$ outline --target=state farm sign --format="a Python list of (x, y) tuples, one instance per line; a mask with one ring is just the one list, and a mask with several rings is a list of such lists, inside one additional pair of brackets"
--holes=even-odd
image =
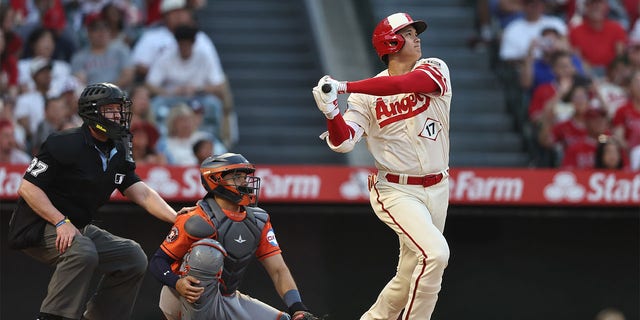
[[(640, 172), (602, 171), (565, 171), (541, 169), (519, 169), (453, 168), (449, 180), (451, 205), (495, 205), (528, 206), (532, 205), (547, 206), (615, 206), (640, 207)], [(256, 175), (262, 178), (260, 197), (260, 203), (286, 202), (291, 203), (369, 203), (369, 192), (367, 186), (367, 176), (377, 171), (373, 168), (365, 167), (288, 165), (290, 166), (257, 165)], [(201, 185), (199, 169), (190, 167), (140, 166), (137, 171), (141, 178), (168, 201), (194, 202), (201, 198), (205, 192)], [(0, 200), (16, 200), (18, 187), (26, 166), (4, 165), (0, 164)], [(127, 201), (119, 192), (114, 192), (112, 199), (120, 201)]]
[(524, 183), (523, 179), (519, 177), (508, 177), (501, 175), (497, 172), (493, 174), (484, 176), (480, 176), (473, 170), (469, 171), (466, 170), (457, 172), (457, 175), (453, 174), (450, 178), (450, 198), (455, 200), (484, 202), (505, 201), (505, 202), (518, 201), (523, 197)]
[(640, 206), (640, 172), (584, 171), (565, 171), (538, 169), (470, 169), (468, 170), (453, 170), (450, 180), (450, 202), (464, 204), (499, 204), (522, 205), (603, 205)]
[(263, 169), (257, 169), (255, 175), (261, 178), (261, 197), (273, 199), (287, 199), (291, 198), (298, 199), (317, 199), (320, 194), (322, 182), (322, 177), (311, 172), (305, 174), (275, 173), (269, 168)]

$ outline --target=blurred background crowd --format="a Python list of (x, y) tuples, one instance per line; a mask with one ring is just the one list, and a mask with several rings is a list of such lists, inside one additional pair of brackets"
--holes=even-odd
[[(139, 164), (196, 165), (205, 154), (225, 152), (237, 143), (239, 134), (232, 93), (213, 40), (199, 28), (194, 13), (206, 6), (206, 0), (4, 0), (0, 5), (0, 91), (2, 99), (0, 103), (0, 162), (28, 163), (46, 137), (52, 132), (82, 124), (76, 114), (78, 95), (86, 84), (109, 81), (128, 91), (133, 101), (134, 156)], [(501, 82), (507, 107), (526, 143), (530, 167), (551, 168), (603, 168), (640, 171), (640, 0), (477, 0), (476, 5), (476, 36), (469, 40), (469, 50), (490, 52), (491, 67)]]
[[(370, 58), (377, 64), (366, 76), (372, 76), (384, 68), (370, 46), (370, 33), (381, 18), (398, 11), (409, 11), (415, 19), (425, 19), (430, 26), (422, 39), (424, 57), (440, 57), (450, 66), (454, 91), (451, 120), (452, 167), (511, 166), (542, 168), (603, 168), (640, 171), (640, 0), (356, 0), (352, 1), (280, 0), (0, 0), (0, 163), (28, 164), (49, 133), (81, 125), (77, 112), (78, 96), (86, 84), (109, 81), (128, 91), (133, 103), (134, 158), (138, 164), (196, 166), (206, 155), (233, 150), (260, 164), (345, 164), (343, 157), (335, 156), (317, 136), (327, 127), (309, 92), (323, 73), (335, 74), (341, 80), (358, 80), (342, 73)], [(441, 312), (497, 315), (496, 311), (540, 318), (586, 319), (567, 316), (621, 304), (629, 319), (637, 319), (637, 272), (633, 274), (637, 255), (637, 219), (618, 219), (611, 209), (577, 207), (576, 219), (541, 220), (541, 215), (556, 218), (563, 209), (535, 208), (534, 220), (522, 220), (524, 209), (479, 208), (477, 212), (453, 206), (447, 233), (455, 255), (440, 304)], [(291, 259), (296, 263), (308, 262), (303, 283), (321, 290), (307, 291), (320, 310), (332, 307), (357, 316), (356, 305), (370, 303), (362, 288), (373, 285), (371, 269), (361, 274), (362, 282), (335, 294), (326, 278), (342, 280), (344, 261), (381, 267), (380, 259), (373, 253), (369, 262), (349, 250), (331, 250), (331, 256), (313, 255), (322, 261), (308, 260), (309, 245), (320, 253), (324, 245), (342, 248), (346, 242), (370, 248), (371, 237), (353, 235), (353, 230), (363, 230), (381, 244), (395, 241), (380, 241), (377, 220), (365, 226), (361, 215), (334, 215), (341, 207), (279, 206), (282, 238), (291, 237)], [(318, 24), (312, 17), (321, 1), (343, 9), (353, 2), (360, 17), (327, 10), (328, 24), (341, 31), (318, 33), (345, 35), (344, 43), (333, 37), (324, 45), (313, 37)], [(138, 313), (157, 312), (157, 284), (152, 278)], [(5, 275), (34, 265), (17, 256), (2, 268)], [(478, 268), (478, 252), (502, 252), (504, 257)], [(302, 224), (331, 231), (324, 237), (300, 237)], [(159, 224), (145, 230), (146, 248), (157, 249)], [(624, 320), (624, 315), (616, 309), (604, 309), (595, 320)], [(504, 149), (525, 153), (525, 161), (512, 161)], [(478, 302), (470, 308), (459, 308), (461, 296)], [(360, 37), (370, 52), (361, 56), (356, 43)], [(502, 139), (517, 130), (518, 145)], [(495, 104), (486, 82), (499, 88)], [(236, 110), (240, 112), (243, 138), (240, 144)], [(115, 226), (121, 226), (122, 215), (108, 215)], [(321, 49), (345, 53), (322, 58)], [(21, 297), (39, 291), (26, 290), (6, 297)], [(310, 207), (327, 215), (315, 221)], [(469, 283), (484, 283), (481, 290), (470, 290)], [(504, 300), (497, 310), (491, 302)], [(607, 219), (591, 219), (597, 212)], [(499, 131), (501, 122), (508, 123), (504, 131)], [(605, 257), (593, 260), (594, 251)], [(544, 307), (531, 309), (531, 301)], [(13, 288), (8, 275), (3, 282)], [(487, 126), (476, 126), (488, 117)], [(0, 206), (6, 214), (11, 205)], [(46, 275), (37, 268), (35, 276)], [(361, 34), (352, 24), (360, 24)], [(122, 232), (132, 232), (128, 224)]]
[(102, 82), (114, 83), (128, 92), (133, 102), (131, 130), (134, 134), (134, 155), (138, 164), (198, 165), (203, 155), (224, 153), (237, 139), (237, 128), (231, 92), (216, 49), (210, 38), (198, 28), (193, 13), (206, 4), (204, 0), (11, 0), (0, 3), (0, 94), (0, 131), (3, 139), (0, 145), (0, 162), (29, 163), (47, 136), (53, 132), (82, 125), (77, 113), (77, 98), (87, 84)]
[(489, 50), (493, 69), (502, 82), (507, 105), (526, 140), (531, 160), (530, 166), (558, 168), (600, 168), (640, 170), (640, 20), (640, 1), (634, 0), (479, 0), (476, 7), (476, 36), (468, 41), (472, 50)]

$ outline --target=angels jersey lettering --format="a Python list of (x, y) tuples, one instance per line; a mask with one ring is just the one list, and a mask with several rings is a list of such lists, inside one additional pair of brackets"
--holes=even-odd
[[(413, 70), (419, 70), (435, 81), (440, 89), (440, 93), (429, 93), (419, 92), (400, 94), (388, 96), (381, 96), (353, 93), (348, 98), (348, 108), (344, 115), (345, 121), (355, 123), (364, 129), (368, 147), (376, 161), (377, 169), (392, 172), (399, 172), (412, 175), (424, 175), (440, 172), (447, 169), (449, 160), (449, 139), (451, 91), (449, 70), (445, 62), (436, 58), (420, 59), (415, 65)], [(376, 76), (390, 76), (387, 69)]]

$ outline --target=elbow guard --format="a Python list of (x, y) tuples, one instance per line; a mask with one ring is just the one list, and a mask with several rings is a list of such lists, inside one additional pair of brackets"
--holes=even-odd
[(350, 121), (345, 122), (354, 130), (354, 134), (348, 139), (344, 141), (338, 146), (333, 145), (328, 137), (329, 133), (327, 132), (323, 133), (320, 137), (326, 141), (328, 146), (335, 152), (344, 153), (350, 152), (354, 148), (356, 143), (360, 140), (364, 133), (364, 129), (355, 123)]

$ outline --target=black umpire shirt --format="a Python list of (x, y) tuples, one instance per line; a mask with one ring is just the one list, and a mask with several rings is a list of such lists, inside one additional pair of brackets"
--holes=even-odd
[[(115, 188), (122, 193), (131, 185), (141, 180), (137, 175), (134, 168), (126, 162), (124, 148), (121, 143), (116, 143), (115, 148), (105, 154), (99, 150), (94, 139), (91, 135), (87, 125), (51, 134), (42, 145), (39, 153), (32, 161), (23, 178), (42, 189), (54, 205), (63, 215), (67, 216), (77, 228), (81, 228), (90, 223), (95, 212), (108, 201)], [(29, 214), (33, 212), (24, 200), (20, 197), (15, 214)], [(28, 213), (23, 211), (32, 211)]]

